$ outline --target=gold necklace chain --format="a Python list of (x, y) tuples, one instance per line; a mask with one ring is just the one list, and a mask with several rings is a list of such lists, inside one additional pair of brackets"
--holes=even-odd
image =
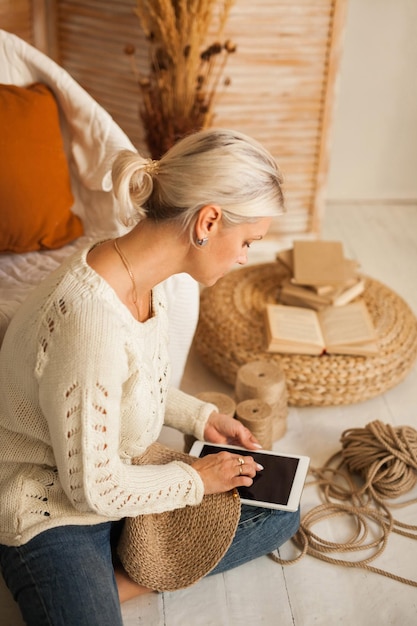
[[(116, 237), (113, 241), (114, 247), (120, 258), (131, 280), (132, 284), (132, 300), (135, 306), (137, 314), (138, 321), (140, 321), (140, 313), (137, 301), (138, 300), (137, 296), (136, 281), (132, 270), (129, 263), (119, 247), (118, 242)], [(152, 314), (152, 291), (149, 300), (149, 318)]]

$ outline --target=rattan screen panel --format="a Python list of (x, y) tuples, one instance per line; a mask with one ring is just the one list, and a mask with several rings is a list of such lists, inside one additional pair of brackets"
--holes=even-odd
[[(231, 85), (218, 95), (215, 125), (235, 128), (254, 136), (265, 144), (277, 159), (284, 173), (288, 213), (274, 223), (273, 230), (285, 233), (300, 233), (319, 232), (323, 211), (323, 205), (328, 166), (328, 151), (337, 72), (341, 48), (346, 0), (251, 0), (237, 0), (226, 26), (226, 35), (237, 43), (237, 53), (229, 58), (226, 75), (231, 78)], [(137, 18), (133, 14), (134, 0), (86, 0), (82, 2), (57, 0), (57, 27), (58, 47), (62, 64), (113, 116), (138, 148), (144, 149), (143, 130), (138, 116), (139, 94), (124, 49), (127, 44), (135, 44), (139, 63), (146, 63), (145, 47)]]

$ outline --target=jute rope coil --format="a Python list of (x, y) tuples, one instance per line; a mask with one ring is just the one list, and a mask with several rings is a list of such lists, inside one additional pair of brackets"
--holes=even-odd
[[(308, 554), (326, 562), (353, 568), (362, 568), (406, 584), (417, 587), (417, 582), (370, 565), (385, 549), (390, 533), (394, 532), (408, 538), (417, 540), (417, 526), (403, 523), (393, 517), (390, 508), (398, 508), (417, 503), (417, 497), (405, 501), (397, 501), (417, 485), (417, 431), (407, 426), (394, 428), (377, 420), (369, 424), (364, 428), (350, 429), (343, 432), (341, 439), (342, 449), (331, 457), (322, 468), (309, 470), (314, 480), (307, 484), (317, 486), (323, 503), (315, 507), (303, 516), (299, 530), (292, 540), (301, 552), (292, 560), (281, 559), (274, 554), (269, 555), (279, 564), (293, 564)], [(344, 543), (336, 543), (320, 537), (312, 531), (313, 526), (327, 519), (339, 520), (344, 515), (356, 521), (356, 532)], [(365, 550), (372, 551), (371, 556), (361, 559), (349, 560), (342, 557), (349, 553), (357, 553)], [(370, 539), (369, 522), (377, 525), (380, 534), (374, 539)], [(389, 506), (386, 500), (397, 499)], [(363, 481), (360, 486), (357, 482), (358, 476)], [(341, 556), (328, 556), (334, 554)]]
[(250, 362), (240, 367), (237, 373), (235, 385), (235, 398), (238, 403), (250, 399), (258, 399), (268, 404), (271, 408), (272, 432), (272, 441), (276, 441), (284, 436), (287, 427), (288, 401), (285, 378), (282, 370), (279, 364), (260, 360)]
[(280, 364), (286, 380), (289, 406), (317, 406), (344, 405), (372, 398), (399, 383), (411, 369), (417, 357), (417, 319), (402, 298), (380, 282), (366, 277), (363, 298), (368, 308), (376, 329), (380, 349), (378, 355), (370, 357), (338, 355), (315, 356), (292, 354), (272, 354), (265, 351), (264, 309), (267, 302), (276, 302), (279, 288), (283, 278), (290, 276), (281, 263), (275, 262), (244, 267), (228, 273), (212, 287), (204, 289), (201, 294), (200, 313), (194, 345), (203, 362), (221, 379), (234, 386), (239, 368), (249, 362), (259, 360)]

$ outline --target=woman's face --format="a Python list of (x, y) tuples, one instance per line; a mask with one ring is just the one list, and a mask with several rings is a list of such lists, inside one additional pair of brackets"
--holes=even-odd
[(234, 264), (244, 265), (247, 261), (248, 250), (254, 242), (262, 240), (269, 228), (272, 221), (271, 217), (264, 217), (253, 223), (244, 223), (232, 226), (225, 226), (221, 223), (209, 236), (207, 245), (197, 251), (194, 268), (192, 276), (199, 282), (206, 286), (210, 286), (214, 284), (231, 269)]

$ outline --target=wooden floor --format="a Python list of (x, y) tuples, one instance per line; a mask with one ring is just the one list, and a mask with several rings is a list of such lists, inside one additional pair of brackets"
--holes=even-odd
[[(149, 626), (258, 626), (333, 626), (337, 624), (361, 626), (387, 625), (406, 626), (417, 623), (417, 588), (362, 570), (328, 564), (307, 555), (296, 564), (282, 567), (265, 557), (222, 575), (206, 579), (186, 590), (133, 600), (122, 607), (126, 626), (144, 625)], [(403, 297), (417, 315), (417, 206), (334, 205), (327, 208), (324, 224), (323, 238), (343, 241), (346, 256), (359, 260), (364, 273), (383, 282)], [(412, 371), (402, 383), (377, 398), (354, 405), (335, 408), (290, 408), (288, 420), (288, 430), (284, 438), (274, 444), (274, 449), (310, 455), (312, 465), (320, 467), (339, 446), (341, 432), (350, 427), (362, 427), (376, 419), (396, 426), (409, 425), (417, 429), (417, 366)], [(372, 565), (417, 581), (417, 541), (392, 534), (384, 553)], [(220, 381), (200, 363), (192, 350), (183, 381), (183, 388), (190, 393), (211, 390), (233, 393), (231, 389)], [(251, 249), (251, 262), (271, 261), (278, 246), (268, 241), (262, 250)], [(318, 503), (314, 489), (310, 487), (304, 491), (302, 508), (305, 512)], [(401, 518), (417, 524), (417, 504), (401, 511)], [(166, 434), (166, 440), (179, 445), (182, 441), (171, 432)], [(333, 531), (326, 526), (317, 530), (330, 539)], [(282, 552), (289, 557), (294, 551), (290, 543)]]
[[(373, 626), (377, 625), (408, 626), (417, 623), (417, 588), (364, 570), (325, 563), (307, 555), (295, 565), (280, 566), (266, 556), (225, 574), (205, 579), (189, 589), (172, 593), (156, 594), (133, 600), (123, 605), (124, 626), (331, 626), (338, 625)], [(346, 256), (357, 259), (366, 274), (383, 282), (403, 297), (417, 315), (417, 205), (359, 205), (329, 205), (324, 221), (323, 238), (342, 240)], [(408, 425), (417, 429), (417, 369), (416, 365), (403, 382), (380, 396), (368, 401), (350, 406), (319, 408), (290, 408), (286, 436), (274, 444), (274, 449), (310, 455), (312, 466), (320, 467), (338, 448), (341, 432), (350, 427), (362, 427), (376, 419), (395, 426)], [(373, 566), (417, 581), (417, 542), (391, 533), (386, 549)], [(233, 392), (202, 365), (192, 349), (183, 380), (183, 388), (192, 394), (203, 390)], [(21, 622), (5, 591), (0, 591), (0, 625), (5, 626), (20, 626)], [(279, 244), (269, 241), (250, 250), (251, 262), (271, 261)], [(332, 540), (342, 540), (343, 521), (336, 531), (333, 521), (324, 523), (316, 531)], [(302, 501), (302, 513), (319, 503), (313, 487), (306, 487)], [(417, 504), (394, 513), (409, 524), (417, 523)], [(163, 436), (165, 442), (182, 447), (182, 438), (167, 428)], [(288, 542), (281, 552), (286, 558), (294, 553), (292, 544)]]

